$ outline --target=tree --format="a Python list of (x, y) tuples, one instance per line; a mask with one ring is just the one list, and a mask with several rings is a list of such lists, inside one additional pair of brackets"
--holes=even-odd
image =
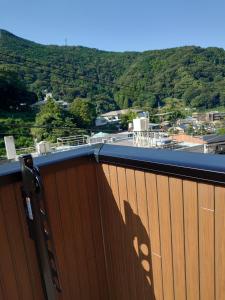
[(130, 110), (127, 114), (123, 114), (121, 117), (121, 125), (122, 129), (127, 130), (128, 128), (128, 124), (133, 121), (133, 118), (134, 120), (137, 116), (137, 113), (134, 112)]
[(221, 129), (220, 127), (217, 131), (217, 134), (220, 135), (225, 135), (225, 129), (223, 126)]
[(37, 97), (33, 92), (29, 92), (19, 78), (17, 73), (11, 71), (6, 69), (0, 69), (0, 109), (7, 111), (23, 111), (28, 110), (30, 104), (33, 104), (36, 100), (37, 102)]
[(76, 98), (72, 103), (70, 106), (70, 112), (71, 114), (74, 118), (79, 128), (88, 128), (93, 127), (96, 116), (96, 111), (95, 107), (88, 98)]
[(188, 127), (187, 132), (188, 135), (194, 135), (195, 133), (195, 129), (194, 131), (193, 125), (190, 124)]
[(35, 124), (36, 128), (33, 128), (32, 131), (33, 136), (38, 140), (36, 141), (44, 140), (48, 140), (54, 142), (56, 141), (57, 137), (72, 135), (76, 130), (75, 126), (76, 126), (60, 107), (52, 98), (48, 98), (47, 103), (42, 106), (40, 111), (37, 115), (35, 120)]
[(171, 123), (175, 123), (175, 121), (184, 117), (184, 114), (179, 110), (174, 110), (170, 112), (172, 113), (167, 116), (167, 121), (170, 121)]

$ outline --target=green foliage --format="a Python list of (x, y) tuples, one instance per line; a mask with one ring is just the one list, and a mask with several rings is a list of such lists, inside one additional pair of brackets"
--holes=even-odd
[(188, 135), (194, 135), (195, 131), (193, 127), (194, 126), (190, 124), (188, 127), (187, 132)]
[[(16, 138), (16, 147), (29, 146), (33, 143), (33, 138), (30, 134), (30, 128), (22, 127), (34, 122), (22, 113), (26, 111), (33, 115), (28, 106), (38, 100), (42, 100), (46, 92), (52, 92), (56, 100), (64, 100), (72, 104), (69, 112), (65, 112), (53, 101), (48, 102), (36, 116), (36, 128), (32, 129), (33, 136), (39, 140), (44, 139), (55, 141), (56, 137), (74, 134), (78, 133), (76, 126), (87, 128), (92, 127), (96, 115), (112, 110), (123, 108), (139, 107), (150, 112), (150, 121), (159, 123), (159, 118), (154, 116), (157, 111), (158, 104), (160, 104), (162, 112), (172, 112), (167, 119), (172, 122), (177, 118), (185, 115), (185, 106), (200, 110), (207, 110), (217, 107), (225, 108), (225, 50), (217, 48), (183, 47), (156, 51), (115, 53), (77, 46), (73, 47), (45, 46), (19, 38), (3, 30), (0, 30), (0, 116), (4, 110), (4, 121), (0, 120), (1, 133), (13, 134)], [(124, 129), (133, 117), (125, 116), (122, 121)], [(4, 142), (1, 137), (0, 142), (0, 149)], [(20, 104), (25, 102), (25, 106)]]
[(0, 58), (1, 56), (0, 66), (16, 72), (21, 80), (26, 83), (30, 91), (35, 92), (42, 99), (45, 91), (52, 92), (55, 99), (59, 99), (71, 102), (77, 97), (84, 98), (90, 98), (93, 102), (101, 104), (101, 110), (104, 112), (118, 107), (114, 99), (114, 85), (109, 83), (115, 81), (124, 73), (128, 65), (133, 62), (138, 54), (133, 52), (121, 53), (108, 52), (95, 49), (91, 49), (79, 46), (75, 47), (44, 46), (17, 37), (1, 29), (0, 40)]
[[(0, 156), (5, 154), (5, 148), (4, 141), (3, 137), (9, 135), (13, 135), (15, 139), (15, 142), (16, 148), (28, 147), (33, 146), (34, 142), (33, 143), (33, 138), (30, 133), (30, 122), (33, 118), (26, 118), (28, 119), (9, 116), (5, 118), (1, 118), (1, 114), (0, 116), (0, 129), (1, 127), (0, 134)], [(24, 116), (23, 113), (22, 116)]]
[(89, 99), (76, 98), (72, 103), (70, 106), (70, 112), (73, 117), (80, 128), (91, 128), (94, 124), (94, 123), (96, 116), (96, 112), (95, 107), (91, 102)]
[(134, 112), (130, 110), (127, 114), (123, 114), (121, 117), (121, 127), (122, 129), (127, 130), (128, 128), (128, 124), (133, 121), (133, 118), (134, 120), (137, 116), (137, 113)]
[(174, 98), (167, 98), (163, 100), (163, 103), (164, 105), (161, 111), (163, 113), (170, 113), (164, 117), (165, 122), (166, 121), (170, 121), (172, 123), (173, 123), (178, 119), (184, 118), (185, 117), (184, 108), (184, 101)]
[[(225, 105), (225, 50), (217, 48), (203, 48), (192, 46), (162, 50), (141, 52), (129, 52), (119, 53), (102, 51), (78, 46), (74, 47), (44, 46), (17, 37), (1, 29), (0, 45), (1, 69), (16, 73), (18, 78), (23, 82), (30, 92), (37, 94), (42, 99), (45, 91), (52, 92), (55, 99), (60, 99), (71, 102), (76, 98), (88, 98), (96, 107), (96, 111), (99, 113), (120, 108), (139, 107), (157, 107), (158, 103), (163, 104), (165, 98), (174, 98), (180, 100), (184, 105), (204, 109)], [(3, 76), (7, 78), (8, 74)]]
[(217, 131), (217, 134), (221, 135), (225, 135), (225, 129), (223, 126), (221, 129), (220, 127)]
[(76, 131), (75, 124), (71, 120), (54, 100), (48, 97), (47, 103), (42, 106), (40, 111), (37, 115), (35, 120), (35, 124), (36, 128), (32, 128), (32, 134), (37, 141), (44, 140), (48, 140), (52, 142), (56, 142), (57, 137), (72, 135)]
[(37, 100), (37, 96), (32, 92), (27, 91), (26, 87), (25, 86), (20, 80), (18, 77), (17, 73), (7, 70), (7, 68), (0, 68), (0, 109), (6, 111), (24, 111), (30, 108), (27, 107)]

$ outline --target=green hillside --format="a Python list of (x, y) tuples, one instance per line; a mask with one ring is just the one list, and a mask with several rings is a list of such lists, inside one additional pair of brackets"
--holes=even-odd
[(41, 99), (45, 91), (52, 92), (55, 99), (62, 99), (70, 102), (77, 98), (89, 98), (96, 106), (97, 110), (101, 112), (117, 108), (122, 108), (136, 106), (155, 107), (159, 102), (163, 104), (164, 99), (170, 97), (183, 100), (187, 106), (208, 108), (225, 105), (225, 50), (217, 48), (202, 48), (193, 46), (153, 51), (148, 51), (140, 53), (134, 52), (128, 52), (120, 53), (103, 51), (77, 46), (66, 46), (42, 45), (17, 37), (6, 31), (0, 29), (0, 109), (8, 110), (16, 108), (16, 101), (19, 103), (23, 102), (32, 103), (37, 100), (36, 96)]

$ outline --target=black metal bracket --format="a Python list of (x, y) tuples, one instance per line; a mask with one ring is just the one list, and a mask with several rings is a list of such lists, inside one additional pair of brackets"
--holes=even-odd
[(100, 143), (96, 145), (95, 144), (94, 155), (95, 159), (98, 164), (99, 162), (99, 156), (102, 146), (103, 148), (104, 143)]
[(39, 265), (39, 268), (42, 280), (42, 284), (45, 294), (46, 300), (55, 300), (57, 295), (56, 293), (61, 291), (61, 289), (55, 259), (53, 243), (52, 243), (48, 218), (45, 208), (44, 202), (43, 187), (40, 174), (38, 169), (34, 166), (32, 156), (30, 155), (25, 155), (20, 158), (20, 162), (22, 174), (22, 192), (24, 200), (26, 216), (29, 229), (30, 237), (34, 240), (37, 257)]

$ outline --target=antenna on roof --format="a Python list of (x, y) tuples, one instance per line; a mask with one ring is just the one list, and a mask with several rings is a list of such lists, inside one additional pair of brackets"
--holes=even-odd
[(67, 38), (65, 38), (65, 46), (67, 46)]

